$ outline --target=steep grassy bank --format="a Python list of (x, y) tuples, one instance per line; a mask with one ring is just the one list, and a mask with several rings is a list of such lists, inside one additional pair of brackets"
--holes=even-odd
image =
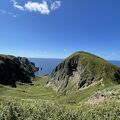
[[(44, 77), (39, 77), (35, 78), (38, 80), (34, 81), (33, 80), (34, 85), (23, 84), (21, 83), (17, 83), (18, 88), (12, 88), (8, 86), (6, 86), (0, 85), (0, 119), (3, 120), (85, 120), (89, 118), (89, 120), (112, 120), (116, 119), (118, 120), (120, 116), (120, 109), (119, 102), (120, 90), (119, 85), (113, 82), (112, 83), (108, 82), (109, 83), (105, 82), (104, 86), (100, 84), (96, 84), (95, 86), (92, 86), (85, 90), (81, 91), (75, 91), (70, 93), (66, 95), (62, 94), (58, 94), (51, 88), (46, 86), (47, 80), (48, 82), (48, 77), (46, 76), (42, 76)], [(103, 93), (103, 90), (105, 93), (112, 90), (112, 93), (110, 99), (111, 100), (107, 99), (97, 104), (91, 104), (89, 103), (89, 99), (91, 99), (91, 96), (96, 96), (96, 95), (98, 91)]]
[(88, 87), (93, 86), (96, 84), (100, 83), (104, 85), (107, 82), (109, 86), (109, 84), (115, 81), (119, 83), (120, 81), (120, 68), (97, 56), (93, 54), (86, 52), (80, 51), (71, 55), (60, 63), (53, 71), (50, 77), (50, 79), (48, 83), (49, 86), (53, 87), (53, 89), (60, 93), (61, 92), (63, 92), (67, 94), (70, 91), (77, 91), (88, 88)]
[(51, 87), (47, 87), (47, 82), (49, 78), (48, 76), (40, 76), (42, 77), (37, 77), (35, 81), (33, 81), (33, 85), (20, 83), (19, 81), (17, 84), (17, 88), (13, 88), (8, 86), (0, 85), (0, 97), (1, 99), (5, 97), (9, 97), (9, 96), (13, 98), (26, 99), (33, 99), (48, 100), (46, 101), (57, 103), (59, 104), (72, 105), (70, 104), (75, 105), (79, 104), (79, 102), (87, 100), (86, 99), (86, 98), (92, 95), (96, 92), (104, 89), (108, 87), (108, 88), (112, 86), (112, 87), (117, 85), (116, 82), (110, 82), (104, 81), (104, 87), (101, 83), (95, 84), (97, 85), (92, 86), (87, 89), (79, 91), (69, 91), (69, 93), (67, 94), (61, 93), (63, 94), (59, 94), (52, 89)]

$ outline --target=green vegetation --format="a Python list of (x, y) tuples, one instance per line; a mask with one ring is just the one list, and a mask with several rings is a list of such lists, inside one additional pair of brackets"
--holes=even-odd
[(110, 103), (105, 103), (94, 106), (86, 105), (82, 106), (84, 105), (79, 106), (79, 109), (74, 110), (70, 109), (66, 109), (64, 106), (60, 105), (53, 104), (49, 104), (46, 102), (41, 101), (37, 100), (26, 100), (14, 99), (8, 98), (8, 100), (2, 101), (0, 104), (0, 119), (3, 120), (89, 120), (119, 120), (120, 118), (120, 108), (119, 103), (113, 101)]
[[(96, 85), (89, 87), (89, 88), (82, 91), (73, 91), (66, 95), (62, 94), (58, 94), (49, 87), (45, 87), (48, 80), (47, 76), (39, 77), (38, 76), (34, 82), (34, 85), (19, 83), (17, 83), (17, 88), (12, 88), (8, 86), (6, 86), (0, 85), (0, 120), (87, 120), (89, 117), (89, 120), (109, 120), (120, 119), (120, 113), (119, 98), (112, 99), (108, 102), (104, 102), (97, 105), (94, 105), (86, 104), (86, 102), (91, 95), (95, 94), (95, 92), (104, 90), (107, 91), (111, 91), (119, 90), (119, 85), (116, 85), (114, 82), (110, 83), (105, 82), (103, 87), (100, 83)], [(120, 94), (117, 94), (118, 97)]]
[(103, 87), (101, 84), (101, 83), (95, 85), (90, 87), (87, 89), (80, 91), (69, 91), (68, 94), (64, 95), (64, 93), (60, 94), (56, 93), (51, 87), (47, 87), (48, 76), (42, 76), (44, 77), (39, 77), (35, 78), (38, 80), (33, 81), (33, 83), (34, 85), (29, 84), (25, 84), (18, 82), (17, 84), (17, 88), (14, 88), (7, 86), (0, 85), (0, 97), (1, 99), (5, 97), (9, 97), (9, 96), (14, 98), (25, 99), (36, 99), (47, 100), (47, 101), (64, 105), (69, 104), (67, 105), (71, 104), (71, 101), (77, 101), (73, 103), (75, 103), (75, 105), (79, 104), (80, 101), (84, 100), (88, 97), (93, 94), (97, 91), (105, 89), (106, 87), (115, 86), (116, 86), (116, 83), (112, 82), (113, 83), (107, 82), (105, 80), (104, 85)]
[[(16, 82), (17, 87), (13, 88), (9, 86), (0, 85), (0, 120), (120, 120), (120, 105), (119, 107), (120, 99), (120, 88), (118, 84), (120, 77), (120, 69), (101, 58), (86, 52), (77, 52), (66, 59), (64, 62), (57, 66), (52, 74), (52, 77), (46, 76), (36, 76), (33, 83), (24, 84), (20, 81)], [(57, 87), (63, 89), (61, 92), (53, 90), (55, 83)], [(82, 80), (81, 86), (83, 87), (79, 87)], [(53, 78), (52, 80), (51, 82), (51, 78)]]
[(51, 85), (54, 89), (60, 93), (60, 92), (64, 92), (66, 94), (69, 92), (73, 91), (77, 91), (80, 89), (87, 88), (93, 84), (95, 84), (99, 82), (103, 83), (101, 84), (107, 83), (109, 84), (105, 84), (105, 86), (106, 88), (106, 85), (113, 84), (114, 81), (119, 82), (120, 76), (120, 68), (97, 56), (93, 54), (81, 51), (73, 54), (67, 58), (55, 68), (51, 75), (51, 79), (49, 81), (49, 85)]

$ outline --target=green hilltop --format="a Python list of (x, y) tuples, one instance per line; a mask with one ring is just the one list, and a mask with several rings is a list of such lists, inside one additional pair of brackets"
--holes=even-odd
[(49, 81), (49, 85), (51, 86), (59, 92), (60, 91), (67, 91), (73, 89), (73, 90), (77, 89), (79, 90), (84, 88), (84, 89), (88, 87), (93, 84), (101, 83), (103, 86), (106, 82), (107, 84), (110, 83), (115, 82), (115, 81), (119, 83), (120, 79), (120, 68), (97, 56), (93, 54), (81, 51), (73, 54), (67, 58), (54, 69), (51, 75), (51, 77)]

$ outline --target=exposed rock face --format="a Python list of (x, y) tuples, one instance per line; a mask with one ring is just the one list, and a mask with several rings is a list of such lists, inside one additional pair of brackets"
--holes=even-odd
[(98, 81), (111, 80), (115, 80), (119, 82), (120, 80), (120, 69), (117, 67), (109, 63), (103, 59), (92, 54), (84, 52), (77, 52), (66, 59), (55, 68), (52, 73), (50, 79), (48, 83), (48, 85), (54, 87), (58, 92), (61, 91), (66, 91), (72, 89), (82, 89), (88, 87), (93, 84), (97, 83)]
[(109, 102), (113, 100), (117, 101), (118, 100), (119, 102), (120, 96), (117, 95), (120, 93), (120, 89), (119, 88), (115, 89), (114, 88), (112, 89), (103, 89), (105, 90), (95, 92), (92, 96), (88, 97), (88, 99), (86, 103), (87, 104), (91, 104), (92, 105), (101, 103), (105, 102)]
[(17, 57), (5, 55), (0, 55), (0, 84), (8, 84), (14, 86), (15, 86), (16, 81), (19, 81), (25, 83), (32, 83), (32, 79), (36, 76), (35, 75), (34, 73), (40, 69), (36, 67), (35, 68), (35, 64), (29, 61), (27, 58)]

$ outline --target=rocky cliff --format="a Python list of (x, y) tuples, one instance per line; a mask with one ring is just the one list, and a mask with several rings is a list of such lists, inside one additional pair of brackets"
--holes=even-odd
[(22, 57), (17, 57), (6, 55), (0, 55), (0, 84), (5, 84), (6, 86), (6, 84), (14, 86), (16, 86), (16, 81), (19, 81), (23, 83), (32, 83), (32, 79), (36, 76), (35, 75), (34, 73), (40, 69), (36, 67), (35, 68), (35, 64), (31, 62), (26, 58)]
[(120, 70), (119, 68), (115, 66), (103, 59), (99, 57), (89, 53), (85, 52), (76, 52), (67, 58), (54, 69), (50, 77), (50, 79), (48, 83), (48, 86), (52, 86), (55, 90), (59, 92), (60, 91), (66, 91), (71, 89), (75, 89), (79, 90), (80, 89), (84, 89), (92, 85), (100, 83), (104, 85), (104, 82), (107, 81), (118, 81), (116, 82), (120, 83)]

